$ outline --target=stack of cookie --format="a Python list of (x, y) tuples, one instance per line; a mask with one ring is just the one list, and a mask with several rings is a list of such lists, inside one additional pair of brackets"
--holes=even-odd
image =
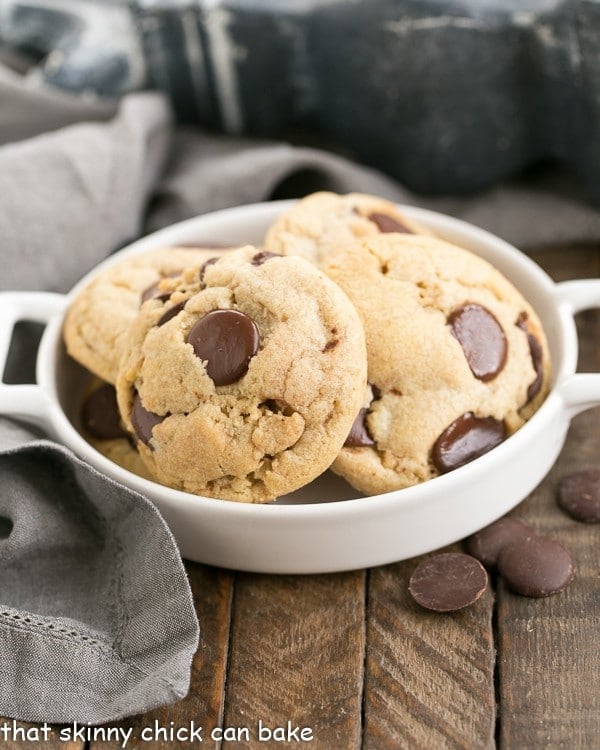
[(91, 384), (82, 410), (82, 431), (98, 450), (132, 471), (172, 487), (200, 495), (245, 502), (268, 502), (303, 486), (331, 467), (362, 493), (375, 494), (413, 485), (463, 465), (491, 449), (522, 425), (537, 409), (548, 392), (550, 365), (545, 335), (534, 311), (518, 291), (486, 261), (435, 236), (400, 213), (394, 204), (369, 195), (318, 193), (301, 200), (270, 227), (260, 248), (168, 248), (127, 258), (103, 272), (75, 299), (67, 316), (63, 335), (70, 354), (100, 380)]

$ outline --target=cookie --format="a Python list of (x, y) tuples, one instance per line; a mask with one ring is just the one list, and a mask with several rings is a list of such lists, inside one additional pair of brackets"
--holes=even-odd
[(335, 251), (321, 267), (346, 292), (362, 319), (367, 340), (369, 385), (365, 400), (342, 451), (331, 468), (357, 488), (368, 494), (390, 491), (419, 483), (458, 467), (493, 448), (521, 426), (539, 406), (549, 390), (550, 364), (545, 335), (535, 312), (513, 285), (486, 261), (465, 250), (431, 237), (395, 234), (374, 237)]
[(366, 385), (366, 349), (361, 321), (345, 294), (327, 277), (301, 257), (283, 257), (248, 247), (233, 251), (195, 271), (186, 271), (169, 300), (151, 299), (144, 304), (131, 327), (117, 382), (117, 397), (124, 424), (137, 441), (141, 457), (159, 482), (196, 494), (244, 502), (267, 502), (302, 486), (321, 474), (337, 456), (361, 405)]
[(158, 285), (161, 279), (172, 274), (179, 275), (186, 267), (201, 263), (209, 257), (219, 254), (222, 250), (188, 247), (159, 248), (158, 249), (130, 256), (101, 272), (79, 293), (70, 306), (65, 319), (63, 334), (68, 353), (87, 369), (106, 382), (115, 383), (126, 330), (138, 311), (143, 297), (159, 294)]
[(284, 213), (272, 224), (264, 239), (264, 249), (286, 255), (299, 255), (318, 265), (331, 250), (364, 238), (376, 236), (382, 233), (400, 233), (432, 235), (428, 229), (407, 217), (391, 202), (381, 198), (365, 194), (353, 193), (342, 195), (329, 192), (318, 192), (305, 197)]

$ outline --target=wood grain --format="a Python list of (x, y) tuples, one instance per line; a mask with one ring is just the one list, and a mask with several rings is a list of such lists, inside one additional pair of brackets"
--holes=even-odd
[[(364, 650), (364, 622), (365, 573), (361, 572), (315, 576), (265, 576), (240, 574), (236, 581), (225, 711), (225, 727), (248, 727), (251, 733), (249, 741), (225, 742), (223, 748), (286, 747), (308, 747), (326, 750), (359, 748), (361, 743), (361, 705)], [(313, 740), (309, 743), (259, 743), (256, 732), (259, 719), (270, 727), (291, 725), (312, 728)]]
[[(20, 722), (14, 722), (11, 718), (0, 718), (0, 749), (5, 750), (84, 750), (85, 744), (79, 741), (60, 740), (61, 725), (50, 725), (48, 733), (43, 733), (43, 724)], [(6, 732), (1, 728), (6, 726)]]
[[(198, 748), (198, 747), (216, 749), (221, 744), (210, 740), (210, 730), (222, 723), (225, 682), (234, 576), (231, 572), (188, 562), (186, 566), (201, 628), (200, 646), (193, 660), (190, 691), (186, 698), (176, 703), (113, 725), (133, 729), (131, 740), (127, 744), (128, 750), (152, 750)], [(204, 727), (202, 744), (184, 739), (171, 740), (169, 731), (189, 727), (192, 720), (195, 727)], [(167, 734), (161, 732), (158, 739), (145, 742), (142, 733), (145, 728), (154, 730), (155, 726), (165, 729)], [(90, 750), (106, 750), (120, 747), (117, 742), (99, 742), (90, 742)]]
[[(600, 540), (600, 526), (575, 522), (559, 509), (555, 500), (557, 486), (561, 478), (571, 472), (600, 465), (600, 412), (596, 409), (580, 415), (573, 421), (563, 450), (551, 473), (515, 513), (544, 533), (551, 535), (570, 549), (576, 565), (576, 581), (564, 592), (544, 600), (527, 599), (513, 594), (500, 582), (498, 593), (499, 692), (501, 704), (499, 739), (501, 748), (568, 748), (572, 750), (587, 750), (598, 745), (600, 734), (600, 653), (597, 634), (600, 630), (600, 559), (598, 555)], [(582, 248), (539, 255), (536, 259), (557, 279), (598, 275), (600, 255), (596, 249)], [(600, 371), (600, 312), (587, 311), (578, 316), (581, 371)]]
[[(370, 570), (367, 613), (367, 651), (365, 681), (365, 721), (363, 746), (365, 750), (430, 750), (434, 748), (493, 748), (495, 712), (494, 683), (494, 650), (492, 624), (493, 594), (490, 587), (479, 601), (463, 611), (446, 614), (429, 613), (414, 602), (408, 591), (408, 580), (422, 557)], [(461, 550), (457, 544), (445, 551)]]

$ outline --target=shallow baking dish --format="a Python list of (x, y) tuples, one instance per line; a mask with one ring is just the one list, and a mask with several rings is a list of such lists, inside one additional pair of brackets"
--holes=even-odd
[(462, 538), (497, 519), (518, 504), (547, 474), (563, 445), (571, 418), (579, 412), (600, 404), (600, 374), (576, 374), (577, 338), (573, 316), (579, 310), (600, 306), (600, 279), (571, 281), (555, 284), (530, 258), (502, 240), (469, 224), (437, 213), (406, 206), (400, 207), (409, 217), (431, 228), (437, 235), (483, 256), (505, 274), (533, 305), (545, 326), (553, 364), (553, 382), (550, 394), (536, 414), (522, 428), (489, 453), (452, 472), (410, 488), (370, 497), (361, 496), (329, 472), (295, 493), (268, 505), (250, 505), (195, 496), (141, 478), (112, 463), (85, 441), (78, 430), (80, 398), (86, 373), (67, 356), (62, 341), (63, 314), (72, 299), (96, 273), (130, 254), (179, 243), (260, 243), (269, 224), (292, 203), (284, 201), (234, 208), (184, 221), (151, 235), (127, 247), (94, 269), (67, 295), (38, 292), (8, 292), (0, 295), (0, 368), (4, 366), (14, 324), (21, 319), (47, 323), (37, 354), (37, 385), (0, 385), (0, 413), (34, 422), (104, 474), (147, 496), (157, 505), (173, 532), (186, 559), (243, 570), (274, 573), (313, 573), (355, 569), (409, 558), (438, 548)]

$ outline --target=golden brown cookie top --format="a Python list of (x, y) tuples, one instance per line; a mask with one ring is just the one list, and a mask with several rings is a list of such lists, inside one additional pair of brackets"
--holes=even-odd
[(361, 239), (387, 233), (399, 233), (432, 235), (428, 229), (404, 215), (393, 202), (367, 194), (353, 193), (342, 195), (330, 192), (318, 192), (305, 197), (284, 213), (272, 224), (265, 237), (264, 249), (287, 255), (299, 255), (318, 265), (322, 262), (330, 251)]
[(434, 477), (495, 446), (516, 429), (539, 407), (548, 390), (550, 374), (548, 347), (538, 316), (515, 287), (489, 263), (465, 250), (435, 238), (395, 234), (369, 238), (331, 253), (322, 264), (323, 270), (342, 287), (356, 307), (363, 323), (367, 342), (369, 391), (348, 442), (332, 468), (361, 490), (370, 494), (400, 488)]
[(207, 258), (220, 254), (224, 250), (178, 246), (158, 249), (132, 255), (98, 273), (77, 296), (70, 306), (65, 319), (63, 334), (68, 353), (83, 366), (102, 379), (114, 385), (127, 328), (136, 315), (143, 299), (155, 293), (160, 280), (173, 274), (178, 275), (188, 266), (201, 264)]
[(160, 482), (198, 494), (246, 502), (265, 502), (297, 489), (323, 472), (338, 454), (362, 402), (366, 381), (366, 355), (363, 329), (355, 309), (338, 286), (302, 258), (272, 255), (251, 246), (230, 252), (216, 261), (185, 272), (182, 279), (164, 283), (176, 287), (168, 299), (153, 298), (145, 303), (130, 330), (117, 384), (119, 406), (127, 428), (136, 437), (142, 457)]

